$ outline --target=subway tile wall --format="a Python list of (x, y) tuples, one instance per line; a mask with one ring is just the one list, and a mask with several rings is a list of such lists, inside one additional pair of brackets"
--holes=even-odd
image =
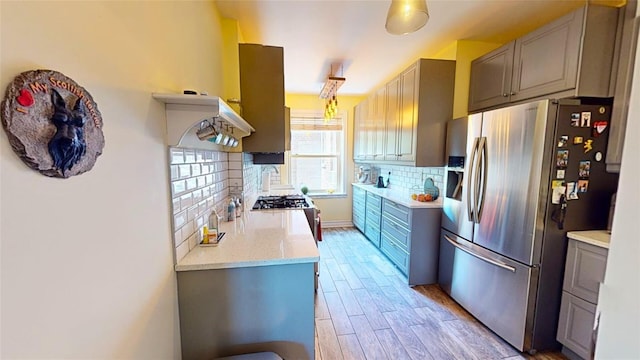
[(248, 153), (243, 153), (243, 165), (243, 190), (245, 199), (251, 199), (257, 196), (259, 185), (259, 181), (258, 174), (260, 173), (261, 167), (260, 165), (253, 165), (253, 156)]
[[(390, 173), (390, 188), (398, 188), (413, 191), (420, 193), (424, 187), (424, 181), (429, 177), (433, 179), (441, 194), (444, 192), (444, 167), (422, 167), (396, 166), (384, 164), (378, 164), (372, 165), (370, 164), (358, 163), (355, 167), (356, 174), (353, 179), (358, 179), (357, 173), (360, 166), (367, 167), (373, 169), (386, 180)], [(372, 180), (377, 182), (377, 178)]]
[(216, 151), (188, 149), (169, 147), (169, 158), (172, 206), (175, 255), (176, 264), (200, 241), (202, 227), (207, 223), (208, 217), (214, 206), (220, 215), (229, 199), (230, 182), (242, 185), (242, 158), (232, 154)]

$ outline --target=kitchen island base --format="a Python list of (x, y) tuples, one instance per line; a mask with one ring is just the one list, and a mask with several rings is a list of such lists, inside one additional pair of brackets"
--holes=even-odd
[(265, 351), (271, 351), (286, 359), (314, 359), (314, 263), (304, 263), (191, 271), (181, 271), (177, 273), (182, 353), (182, 359), (212, 359), (219, 357)]

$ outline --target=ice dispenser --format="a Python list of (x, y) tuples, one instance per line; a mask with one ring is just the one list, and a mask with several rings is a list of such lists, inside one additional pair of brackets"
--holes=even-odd
[(445, 196), (452, 199), (460, 200), (461, 198), (462, 189), (464, 178), (464, 162), (465, 158), (457, 156), (450, 156), (448, 161), (447, 170), (447, 177), (446, 192)]
[(464, 186), (464, 176), (466, 149), (466, 144), (468, 119), (465, 117), (448, 121), (447, 126), (446, 149), (447, 159), (446, 189), (445, 196), (450, 199), (461, 200), (462, 192), (462, 186)]

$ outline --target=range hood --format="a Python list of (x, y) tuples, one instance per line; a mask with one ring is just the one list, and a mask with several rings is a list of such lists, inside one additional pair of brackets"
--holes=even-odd
[(256, 130), (219, 97), (215, 96), (192, 95), (176, 94), (153, 93), (151, 97), (165, 104), (167, 127), (167, 141), (169, 146), (214, 149), (221, 147), (208, 141), (200, 141), (196, 134), (202, 121), (214, 119), (220, 125), (236, 138), (240, 139), (249, 135)]
[(284, 49), (281, 47), (256, 44), (239, 44), (239, 67), (242, 114), (256, 129), (255, 133), (243, 140), (243, 151), (253, 154), (254, 164), (284, 164), (284, 152), (290, 149), (289, 109), (285, 107), (284, 84)]

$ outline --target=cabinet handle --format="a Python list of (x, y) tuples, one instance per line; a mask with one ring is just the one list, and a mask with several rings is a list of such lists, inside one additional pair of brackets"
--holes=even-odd
[(510, 95), (507, 93), (503, 93), (502, 95), (503, 97), (507, 97)]
[(510, 95), (512, 96), (516, 95), (516, 92), (511, 92)]

